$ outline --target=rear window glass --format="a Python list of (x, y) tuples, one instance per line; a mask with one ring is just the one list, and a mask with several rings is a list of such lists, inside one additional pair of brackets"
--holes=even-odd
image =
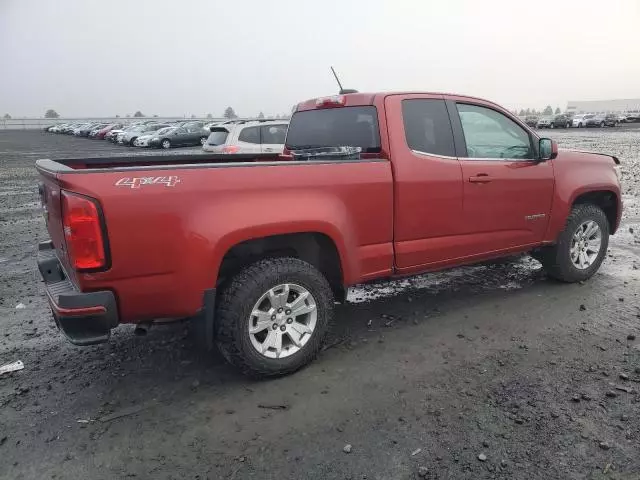
[(228, 131), (224, 129), (217, 129), (212, 131), (207, 140), (207, 144), (215, 146), (219, 145), (223, 145), (226, 141), (228, 135)]
[(286, 138), (286, 145), (289, 150), (295, 150), (325, 147), (338, 147), (342, 146), (361, 147), (363, 153), (380, 153), (380, 139), (376, 108), (372, 106), (355, 106), (312, 110), (299, 112), (294, 114), (291, 120)]
[(246, 143), (259, 144), (260, 140), (259, 127), (248, 127), (243, 129), (240, 133), (238, 137), (238, 141), (241, 141)]
[(261, 127), (262, 141), (261, 143), (266, 144), (284, 144), (288, 126), (289, 125), (283, 124), (279, 125), (266, 125)]

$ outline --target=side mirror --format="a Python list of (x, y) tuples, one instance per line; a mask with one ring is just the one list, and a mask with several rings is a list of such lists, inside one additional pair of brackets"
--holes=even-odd
[(552, 160), (556, 158), (558, 154), (558, 147), (557, 142), (548, 138), (541, 138), (539, 141), (539, 158), (541, 161)]

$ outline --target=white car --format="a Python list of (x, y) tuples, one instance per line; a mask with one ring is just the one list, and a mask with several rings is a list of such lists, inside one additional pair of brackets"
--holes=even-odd
[(146, 133), (137, 137), (134, 141), (134, 146), (139, 147), (149, 147), (149, 143), (152, 138), (163, 135), (163, 134), (167, 133), (175, 127), (167, 126), (169, 127), (160, 128), (159, 130)]
[(593, 117), (593, 114), (579, 114), (572, 117), (572, 127), (579, 128), (586, 127), (586, 122), (587, 118), (589, 118)]
[(211, 132), (203, 146), (203, 150), (210, 153), (233, 154), (276, 153), (282, 153), (289, 122), (280, 120), (266, 120), (264, 121), (249, 121), (210, 127)]

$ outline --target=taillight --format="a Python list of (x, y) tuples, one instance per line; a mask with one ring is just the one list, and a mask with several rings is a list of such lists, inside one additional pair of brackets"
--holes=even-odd
[(97, 203), (92, 199), (62, 190), (61, 194), (62, 204), (62, 219), (64, 234), (70, 261), (77, 270), (99, 269), (106, 267), (106, 256), (101, 221)]
[(223, 146), (222, 151), (224, 153), (231, 154), (240, 152), (239, 151), (239, 147), (234, 145)]

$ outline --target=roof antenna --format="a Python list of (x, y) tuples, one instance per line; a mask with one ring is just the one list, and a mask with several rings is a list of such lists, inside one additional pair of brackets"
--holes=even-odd
[(330, 68), (338, 84), (340, 91), (339, 89), (339, 94), (343, 94), (358, 93), (358, 91), (354, 89), (344, 89), (333, 67), (331, 66)]

